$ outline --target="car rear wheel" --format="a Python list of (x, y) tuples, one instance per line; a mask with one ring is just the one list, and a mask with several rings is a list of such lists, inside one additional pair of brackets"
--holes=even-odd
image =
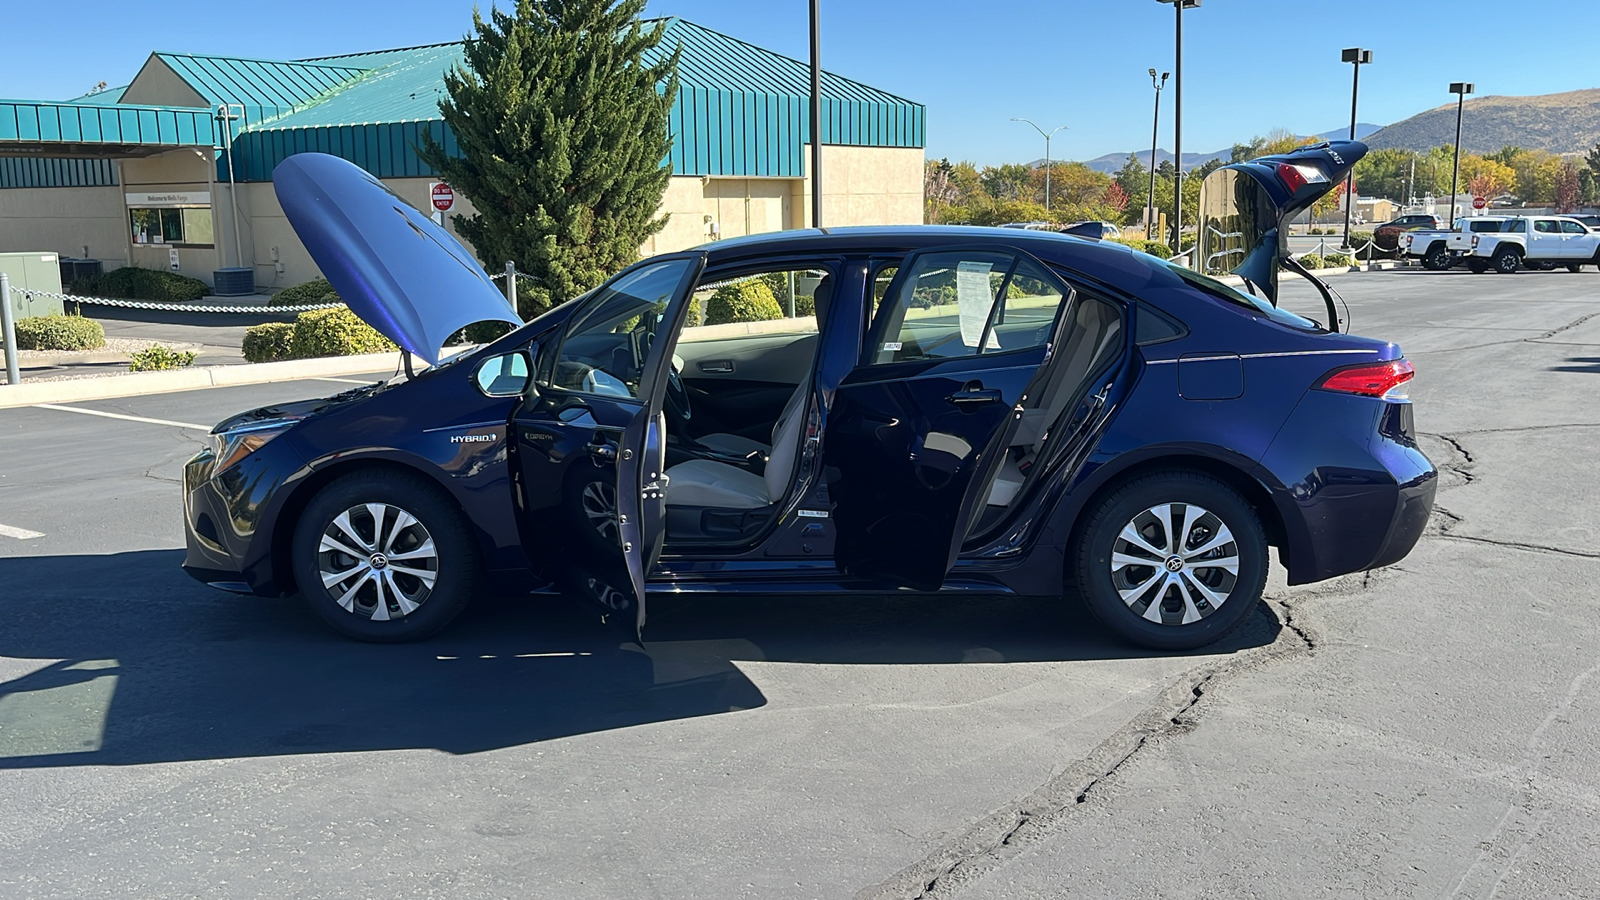
[(1521, 257), (1516, 251), (1508, 248), (1501, 248), (1495, 252), (1491, 261), (1493, 269), (1498, 273), (1507, 274), (1515, 273), (1521, 265)]
[(1423, 258), (1422, 263), (1425, 268), (1434, 271), (1442, 271), (1450, 267), (1452, 260), (1450, 252), (1444, 246), (1435, 246), (1428, 251)]
[(440, 488), (420, 476), (386, 471), (367, 471), (342, 476), (321, 489), (302, 512), (292, 538), (291, 559), (298, 587), (313, 611), (337, 631), (353, 639), (374, 642), (401, 642), (421, 639), (439, 632), (463, 610), (476, 590), (479, 569), (475, 542), (459, 511)]
[(1582, 268), (1582, 263), (1566, 263), (1565, 268), (1572, 273), (1580, 273)]
[(1467, 264), (1470, 271), (1474, 274), (1482, 274), (1487, 271), (1489, 266), (1488, 261), (1480, 258), (1470, 258)]
[(1121, 638), (1140, 646), (1165, 650), (1193, 649), (1212, 643), (1234, 630), (1259, 603), (1266, 583), (1268, 554), (1264, 529), (1254, 509), (1235, 490), (1210, 476), (1188, 471), (1170, 471), (1141, 476), (1122, 485), (1089, 510), (1073, 553), (1078, 585), (1092, 613)]

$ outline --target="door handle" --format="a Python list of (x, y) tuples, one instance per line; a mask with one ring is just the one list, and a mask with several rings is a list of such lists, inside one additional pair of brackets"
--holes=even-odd
[(959, 405), (999, 402), (1003, 399), (1000, 389), (985, 389), (979, 382), (972, 382), (947, 397), (947, 402)]
[(717, 361), (702, 361), (697, 364), (701, 372), (711, 374), (727, 374), (735, 372), (734, 362), (730, 360), (719, 360)]

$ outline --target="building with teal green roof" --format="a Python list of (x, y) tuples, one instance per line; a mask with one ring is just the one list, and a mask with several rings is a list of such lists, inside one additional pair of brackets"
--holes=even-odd
[[(444, 72), (462, 61), (462, 44), (448, 43), (306, 60), (267, 60), (167, 52), (154, 52), (127, 85), (62, 102), (0, 100), (0, 250), (41, 250), (102, 259), (107, 268), (128, 264), (167, 269), (175, 259), (180, 271), (210, 281), (216, 268), (251, 268), (258, 288), (269, 291), (315, 277), (316, 269), (281, 215), (270, 187), (272, 168), (293, 153), (313, 151), (337, 154), (366, 168), (418, 208), (427, 208), (436, 173), (415, 152), (425, 130), (452, 152), (455, 140), (439, 115)], [(665, 252), (721, 237), (800, 227), (810, 221), (808, 65), (680, 19), (672, 18), (660, 52), (680, 49), (680, 90), (670, 115), (672, 178), (662, 204), (670, 225), (641, 252)], [(829, 225), (921, 222), (925, 106), (886, 91), (827, 72), (823, 79), (823, 219)], [(451, 214), (471, 212), (471, 198), (459, 198)]]

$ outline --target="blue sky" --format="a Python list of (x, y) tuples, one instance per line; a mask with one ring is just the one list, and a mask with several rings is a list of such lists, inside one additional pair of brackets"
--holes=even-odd
[[(826, 68), (928, 105), (928, 154), (989, 164), (1038, 158), (1044, 148), (1036, 133), (1009, 118), (1026, 116), (1049, 128), (1067, 123), (1052, 145), (1055, 158), (1078, 158), (1148, 147), (1152, 95), (1147, 68), (1172, 68), (1172, 7), (1145, 0), (823, 0), (823, 55)], [(1600, 67), (1591, 26), (1576, 27), (1579, 4), (1554, 4), (1531, 15), (1504, 15), (1505, 4), (1488, 0), (1349, 0), (1341, 4), (1303, 0), (1209, 0), (1185, 16), (1185, 150), (1212, 151), (1275, 128), (1310, 133), (1348, 125), (1350, 66), (1339, 62), (1339, 48), (1360, 45), (1375, 51), (1375, 63), (1363, 68), (1361, 121), (1385, 124), (1450, 101), (1449, 80), (1476, 81), (1480, 93), (1522, 95), (1600, 87)], [(471, 0), (273, 0), (267, 3), (80, 1), (69, 9), (40, 0), (8, 2), (8, 35), (35, 35), (36, 40), (9, 40), (0, 58), (0, 98), (59, 99), (83, 93), (100, 80), (125, 84), (151, 50), (294, 58), (459, 39), (470, 27)], [(807, 55), (807, 0), (650, 0), (650, 15), (678, 15), (798, 59)], [(1171, 82), (1163, 100), (1162, 147), (1171, 149)]]

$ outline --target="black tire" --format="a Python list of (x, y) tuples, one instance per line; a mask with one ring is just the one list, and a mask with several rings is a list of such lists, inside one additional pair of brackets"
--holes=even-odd
[(1431, 271), (1442, 271), (1448, 269), (1453, 263), (1452, 253), (1441, 243), (1436, 243), (1423, 256), (1422, 263), (1425, 268)]
[[(1071, 557), (1078, 585), (1092, 614), (1121, 638), (1139, 646), (1163, 650), (1190, 650), (1215, 642), (1234, 630), (1258, 605), (1267, 580), (1268, 548), (1263, 526), (1251, 505), (1233, 489), (1212, 477), (1195, 472), (1176, 470), (1139, 476), (1116, 488), (1087, 511)], [(1187, 517), (1194, 506), (1206, 513), (1191, 522), (1183, 546), (1193, 553), (1226, 528), (1232, 540), (1193, 560), (1183, 561), (1181, 553), (1167, 557), (1180, 560), (1177, 568), (1122, 538), (1125, 527), (1131, 526), (1156, 549), (1165, 550), (1173, 546), (1167, 536), (1183, 525), (1163, 524), (1153, 511), (1169, 503), (1181, 507), (1168, 513)], [(1237, 573), (1201, 563), (1227, 554), (1230, 544), (1234, 550)], [(1153, 566), (1116, 566), (1113, 554), (1152, 558)], [(1196, 582), (1223, 598), (1214, 605), (1207, 603)], [(1145, 618), (1155, 603), (1158, 622)], [(1176, 573), (1184, 573), (1176, 588), (1170, 579)], [(1125, 601), (1121, 590), (1136, 591)]]
[(1467, 265), (1470, 271), (1474, 274), (1483, 274), (1488, 270), (1489, 266), (1488, 261), (1481, 258), (1468, 258)]
[(581, 457), (569, 465), (564, 486), (564, 506), (572, 515), (570, 527), (587, 549), (608, 558), (620, 556), (621, 539), (617, 505), (616, 478), (614, 467), (603, 468)]
[(1572, 273), (1580, 273), (1582, 268), (1582, 263), (1566, 263), (1565, 268)]
[(1495, 272), (1503, 274), (1513, 274), (1520, 268), (1522, 260), (1521, 255), (1515, 250), (1503, 247), (1496, 250), (1491, 260), (1491, 266)]
[[(420, 475), (375, 468), (343, 475), (322, 488), (301, 513), (291, 542), (291, 562), (298, 587), (313, 612), (338, 632), (356, 640), (387, 643), (414, 641), (436, 634), (460, 614), (477, 591), (481, 569), (477, 543), (466, 520), (442, 488)], [(338, 535), (345, 548), (369, 555), (362, 557), (323, 548), (325, 534)], [(335, 575), (348, 570), (348, 577), (324, 587), (324, 572)], [(393, 527), (404, 520), (394, 510), (402, 511), (416, 522)], [(370, 510), (379, 509), (383, 520), (381, 529)], [(339, 601), (348, 595), (348, 608)]]

